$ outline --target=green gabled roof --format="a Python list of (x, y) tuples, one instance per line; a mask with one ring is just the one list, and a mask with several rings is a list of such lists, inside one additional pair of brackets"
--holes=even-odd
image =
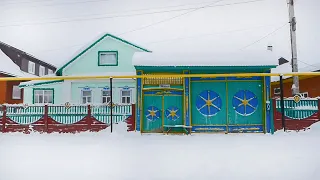
[(95, 41), (90, 45), (82, 51), (79, 53), (72, 59), (66, 63), (56, 71), (56, 75), (61, 77), (63, 69), (65, 68), (71, 63), (90, 49), (102, 40), (107, 37), (110, 37), (120, 41), (124, 43), (146, 52), (151, 52), (151, 51), (136, 45), (125, 40), (108, 33), (105, 34)]

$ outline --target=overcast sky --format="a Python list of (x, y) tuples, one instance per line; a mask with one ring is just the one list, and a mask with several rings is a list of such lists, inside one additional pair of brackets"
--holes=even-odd
[[(211, 54), (225, 52), (253, 51), (266, 50), (268, 45), (273, 45), (274, 49), (273, 53), (278, 57), (282, 56), (290, 60), (290, 48), (289, 25), (284, 26), (288, 21), (288, 12), (286, 0), (266, 0), (254, 2), (248, 2), (252, 0), (210, 0), (0, 0), (0, 40), (25, 51), (47, 62), (58, 65), (70, 58), (73, 53), (102, 32), (109, 32), (122, 38), (156, 52), (193, 52)], [(320, 0), (296, 0), (297, 37), (298, 57), (300, 67), (319, 62), (320, 21), (316, 18), (320, 16)], [(191, 13), (142, 29), (136, 30), (142, 27), (171, 18), (187, 12)], [(255, 42), (272, 32), (275, 32), (258, 42)], [(194, 8), (205, 7), (198, 10)]]

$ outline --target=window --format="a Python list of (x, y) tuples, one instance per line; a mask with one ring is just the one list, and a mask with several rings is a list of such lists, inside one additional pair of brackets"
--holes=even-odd
[(39, 68), (39, 76), (44, 76), (45, 74), (45, 67), (44, 67), (40, 65)]
[(30, 61), (28, 61), (28, 73), (35, 74), (35, 63)]
[(130, 104), (131, 102), (131, 90), (121, 90), (120, 94), (121, 92), (121, 103), (126, 104)]
[(304, 93), (300, 93), (300, 96), (303, 98), (307, 98), (308, 96), (308, 92), (302, 92)]
[(111, 96), (110, 90), (102, 90), (102, 103), (104, 103), (109, 104), (107, 103), (111, 102), (111, 98), (110, 94)]
[(99, 60), (98, 65), (101, 66), (114, 66), (118, 65), (118, 53), (116, 52), (99, 52)]
[(53, 70), (49, 69), (48, 70), (48, 74), (53, 74)]
[(92, 102), (92, 91), (90, 90), (82, 90), (81, 93), (82, 100), (82, 104), (92, 103), (90, 102)]
[(280, 88), (274, 88), (274, 93), (275, 95), (279, 95), (281, 93)]
[(17, 86), (13, 86), (12, 93), (12, 99), (18, 99), (16, 100), (21, 99), (21, 89)]
[(36, 104), (53, 103), (53, 93), (54, 95), (53, 89), (34, 89), (34, 103)]

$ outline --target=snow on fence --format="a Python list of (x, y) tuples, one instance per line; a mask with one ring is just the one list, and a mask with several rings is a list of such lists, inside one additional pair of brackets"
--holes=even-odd
[[(298, 102), (295, 102), (293, 98), (288, 98), (284, 99), (284, 105), (285, 125), (286, 129), (291, 130), (300, 130), (305, 129), (312, 125), (314, 123), (320, 120), (320, 99), (316, 98), (312, 98), (302, 99)], [(282, 129), (282, 125), (281, 104), (281, 100), (279, 99), (274, 99), (273, 101), (274, 109), (274, 122), (275, 130), (277, 130)]]
[[(0, 107), (0, 119), (1, 125), (0, 130), (3, 132), (14, 132), (18, 131), (29, 132), (30, 128), (36, 131), (45, 132), (66, 132), (91, 131), (99, 131), (108, 127), (112, 123), (126, 122), (130, 119), (131, 124), (134, 122), (134, 104), (130, 105), (117, 105), (109, 106), (101, 104), (95, 105), (34, 105), (28, 106), (19, 104), (11, 105), (7, 104)], [(131, 131), (133, 129), (129, 127)], [(111, 109), (112, 111), (112, 117), (111, 114)]]

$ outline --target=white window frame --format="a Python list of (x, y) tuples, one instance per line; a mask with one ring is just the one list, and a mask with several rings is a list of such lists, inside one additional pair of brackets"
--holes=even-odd
[[(21, 98), (21, 93), (22, 95), (21, 90), (19, 87), (20, 86), (15, 85), (13, 85), (12, 92), (12, 99), (16, 100), (20, 100)], [(19, 89), (19, 93), (18, 91)]]
[[(34, 89), (34, 93), (33, 98), (34, 104), (53, 104), (54, 102), (54, 90), (52, 89)], [(51, 94), (52, 98), (51, 96), (52, 101), (50, 103), (49, 99), (51, 99), (48, 97), (51, 97), (46, 94), (45, 95), (45, 91), (49, 91), (53, 92)], [(40, 96), (42, 96), (42, 102), (40, 102)], [(47, 97), (47, 101), (45, 101), (45, 97)], [(36, 93), (39, 92), (41, 93)]]
[(35, 63), (31, 61), (28, 61), (28, 73), (33, 74), (35, 74)]
[(48, 74), (53, 74), (53, 70), (49, 69), (48, 70)]
[[(120, 100), (121, 104), (131, 104), (132, 102), (132, 90), (130, 89), (121, 89), (120, 92)], [(130, 92), (130, 95), (128, 96), (123, 96), (122, 93), (123, 91), (127, 91)], [(125, 99), (126, 102), (124, 102), (122, 101), (123, 97), (128, 98), (129, 97), (130, 100), (129, 101), (128, 103), (126, 98), (126, 101)]]
[[(104, 90), (101, 90), (101, 103), (105, 104), (109, 104), (107, 103), (111, 102), (111, 90), (110, 89), (106, 90), (102, 89)], [(104, 96), (103, 93), (105, 91), (109, 91), (109, 96)], [(106, 98), (106, 102), (103, 102), (104, 98)]]
[[(308, 94), (308, 92), (302, 92), (304, 93), (300, 93), (300, 95), (302, 98), (306, 98), (309, 97)], [(305, 97), (305, 95), (306, 95), (306, 96)]]
[[(99, 52), (98, 63), (99, 66), (117, 66), (118, 64), (118, 52), (116, 51), (107, 51), (103, 52)], [(117, 62), (111, 62), (113, 63), (109, 62), (104, 62), (106, 63), (101, 62), (101, 55), (115, 55), (116, 61)]]
[[(274, 88), (274, 94), (276, 95), (280, 95), (281, 93), (281, 89), (279, 88)], [(279, 92), (276, 92), (276, 90), (279, 90)]]
[(45, 67), (40, 65), (39, 66), (39, 76), (44, 76), (45, 74)]
[[(80, 99), (81, 103), (82, 104), (89, 104), (93, 103), (93, 92), (90, 88), (90, 90), (81, 90), (81, 101)], [(91, 93), (90, 96), (83, 96), (83, 92), (85, 92), (86, 91)], [(88, 101), (88, 97), (89, 98), (91, 99), (89, 103)], [(86, 99), (84, 103), (83, 98), (87, 98)]]

